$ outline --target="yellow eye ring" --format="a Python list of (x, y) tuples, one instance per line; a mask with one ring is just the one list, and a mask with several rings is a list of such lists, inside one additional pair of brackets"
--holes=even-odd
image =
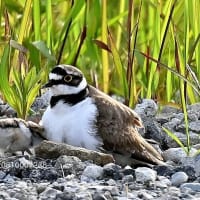
[(72, 81), (72, 76), (71, 75), (67, 75), (64, 77), (64, 81), (68, 83)]

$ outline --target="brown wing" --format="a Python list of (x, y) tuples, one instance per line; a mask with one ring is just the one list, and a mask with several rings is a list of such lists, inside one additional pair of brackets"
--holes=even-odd
[(105, 149), (124, 153), (131, 152), (135, 158), (146, 161), (156, 164), (161, 164), (162, 156), (137, 132), (137, 127), (142, 127), (142, 123), (140, 117), (136, 113), (126, 106), (91, 86), (89, 86), (89, 90), (90, 94), (94, 99), (99, 111), (97, 119), (98, 134), (102, 137)]
[(28, 127), (29, 127), (32, 132), (32, 134), (37, 135), (44, 140), (46, 140), (45, 134), (44, 131), (44, 127), (32, 121), (27, 121), (26, 123)]

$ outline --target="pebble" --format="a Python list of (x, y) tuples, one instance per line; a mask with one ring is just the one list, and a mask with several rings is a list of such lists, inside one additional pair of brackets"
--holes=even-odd
[(6, 177), (6, 173), (2, 171), (0, 171), (0, 180), (5, 178)]
[(123, 183), (130, 183), (134, 181), (133, 175), (127, 175), (123, 177), (122, 180)]
[[(180, 147), (178, 148), (171, 148), (163, 152), (163, 156), (166, 161), (170, 160), (171, 161), (175, 162), (176, 163), (181, 163), (182, 159), (186, 157), (187, 157), (187, 155), (185, 151), (181, 148)], [(197, 151), (196, 149), (192, 148), (191, 148), (189, 157), (190, 156), (194, 156)]]
[(55, 189), (48, 187), (41, 193), (40, 194), (40, 198), (45, 199), (52, 199), (50, 198), (56, 199), (56, 196), (59, 194), (61, 194), (61, 192)]
[(186, 188), (190, 188), (192, 190), (196, 192), (200, 192), (200, 183), (183, 183), (180, 187), (182, 191)]
[(103, 174), (103, 168), (101, 166), (95, 165), (90, 165), (86, 167), (83, 172), (81, 176), (81, 181), (87, 181), (85, 182), (96, 181), (94, 180), (98, 179), (102, 178)]
[(123, 176), (120, 170), (121, 170), (121, 167), (120, 166), (113, 163), (110, 163), (103, 166), (104, 177), (107, 178), (113, 178), (114, 180), (118, 180), (122, 178)]
[(10, 184), (14, 184), (15, 182), (14, 178), (12, 176), (8, 174), (3, 180), (4, 182)]
[[(23, 200), (29, 199), (34, 200), (38, 199), (43, 200), (52, 199), (63, 200), (70, 200), (74, 199), (79, 200), (143, 200), (147, 199), (164, 200), (195, 200), (200, 199), (200, 155), (193, 157), (199, 147), (199, 142), (198, 135), (200, 128), (200, 103), (188, 106), (189, 132), (191, 136), (191, 142), (196, 146), (191, 150), (191, 154), (188, 158), (185, 153), (167, 134), (163, 133), (162, 126), (167, 127), (180, 138), (184, 144), (186, 136), (185, 133), (184, 116), (180, 109), (169, 107), (165, 107), (158, 116), (158, 106), (153, 100), (144, 99), (141, 104), (137, 105), (135, 110), (141, 117), (144, 122), (145, 130), (143, 134), (157, 141), (160, 146), (165, 150), (163, 154), (167, 164), (166, 166), (154, 166), (153, 169), (146, 167), (139, 167), (135, 169), (129, 166), (124, 167), (111, 163), (101, 166), (93, 164), (89, 161), (83, 162), (79, 158), (72, 156), (61, 156), (56, 159), (45, 159), (41, 160), (33, 157), (16, 158), (11, 162), (20, 162), (21, 169), (13, 167), (5, 168), (0, 167), (0, 199)], [(17, 114), (7, 105), (3, 103), (0, 107), (0, 115), (14, 116)], [(40, 108), (44, 109), (48, 101), (39, 99), (33, 106), (36, 111), (40, 113)], [(37, 166), (33, 163), (43, 163)]]
[(183, 183), (187, 182), (188, 178), (188, 175), (184, 172), (178, 172), (174, 173), (171, 177), (171, 181), (172, 185), (177, 186), (179, 186)]
[(137, 113), (141, 116), (155, 116), (156, 112), (157, 114), (158, 107), (157, 105), (153, 100), (149, 99), (143, 99), (141, 103), (136, 105), (135, 109), (134, 109), (136, 113)]
[(157, 176), (158, 181), (156, 181), (156, 187), (164, 189), (165, 188), (169, 188), (167, 187), (171, 186), (172, 183), (171, 182), (167, 177), (161, 176)]
[(138, 197), (144, 199), (142, 200), (147, 200), (154, 199), (154, 197), (146, 192), (147, 191), (141, 191), (138, 193)]
[(93, 195), (93, 200), (107, 200), (107, 199), (104, 194), (96, 193)]
[(153, 182), (155, 181), (157, 176), (157, 172), (156, 171), (146, 167), (139, 167), (135, 169), (136, 181), (139, 182), (145, 183), (148, 182)]

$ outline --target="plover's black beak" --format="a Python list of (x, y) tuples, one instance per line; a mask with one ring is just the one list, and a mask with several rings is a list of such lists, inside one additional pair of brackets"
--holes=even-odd
[(52, 84), (50, 80), (49, 82), (48, 82), (42, 86), (42, 89), (48, 88), (52, 86)]

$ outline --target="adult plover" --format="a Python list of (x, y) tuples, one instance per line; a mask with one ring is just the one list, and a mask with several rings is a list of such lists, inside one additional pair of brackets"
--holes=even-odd
[(49, 75), (49, 81), (44, 87), (49, 88), (51, 93), (50, 104), (43, 115), (40, 124), (45, 128), (45, 137), (50, 140), (69, 144), (75, 146), (83, 147), (89, 149), (98, 151), (103, 149), (110, 152), (129, 153), (136, 159), (146, 161), (155, 164), (162, 163), (162, 156), (138, 133), (137, 128), (143, 127), (140, 117), (132, 110), (128, 107), (117, 101), (95, 88), (88, 84), (82, 72), (73, 66), (62, 64), (64, 65), (58, 65), (53, 68)]
[(6, 118), (4, 119), (0, 119), (0, 149), (1, 149), (5, 152), (13, 153), (17, 151), (22, 151), (22, 152), (26, 151), (30, 154), (32, 154), (29, 148), (36, 145), (42, 141), (42, 140), (46, 138), (42, 135), (44, 130), (41, 126), (35, 123), (30, 121), (26, 121), (19, 118)]

